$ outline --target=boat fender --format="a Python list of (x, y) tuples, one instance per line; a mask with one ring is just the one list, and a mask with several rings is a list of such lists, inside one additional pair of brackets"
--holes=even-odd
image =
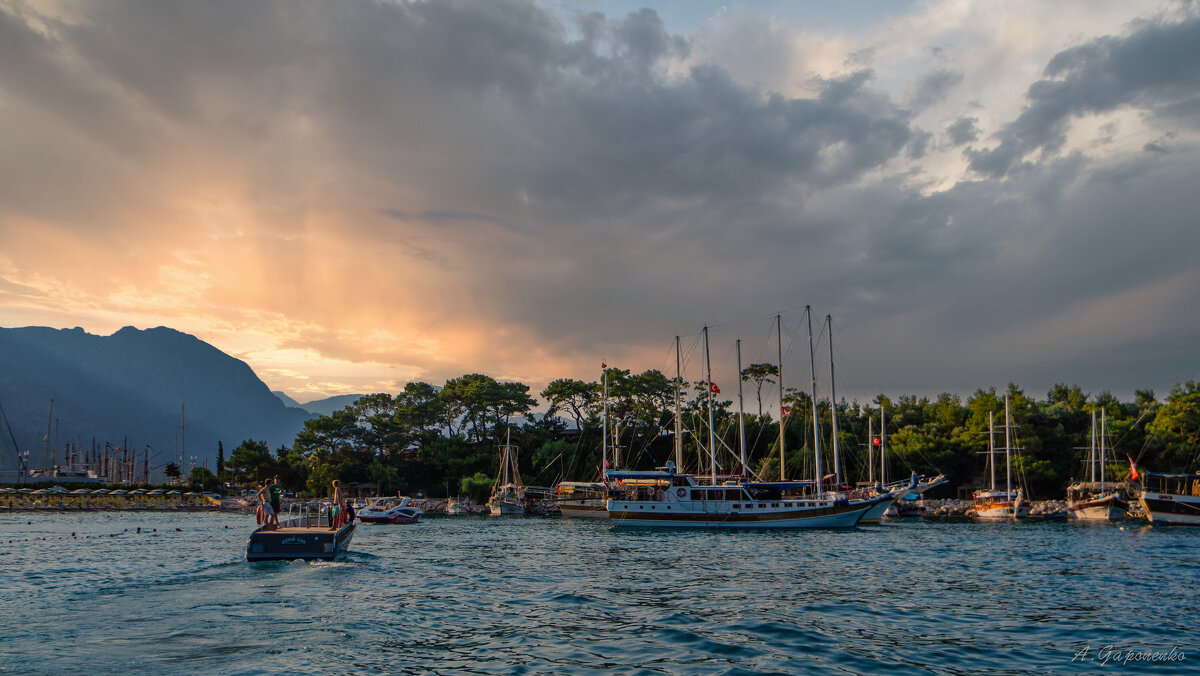
[(676, 494), (678, 497), (682, 498), (686, 495), (686, 491), (684, 488), (681, 488), (677, 489)]

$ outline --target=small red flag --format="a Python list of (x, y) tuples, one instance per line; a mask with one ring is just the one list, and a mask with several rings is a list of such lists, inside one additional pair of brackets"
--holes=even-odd
[(709, 392), (716, 394), (720, 394), (720, 388), (714, 383), (710, 381), (709, 384)]
[(874, 446), (881, 446), (881, 438), (877, 436), (872, 437), (872, 442)]
[(1134, 481), (1138, 480), (1138, 474), (1135, 463), (1129, 455), (1127, 455), (1130, 465), (1130, 479)]
[(788, 407), (784, 406), (781, 409), (782, 415), (785, 417), (789, 415), (790, 413)]
[(601, 368), (603, 369), (607, 367), (607, 364), (602, 362)]

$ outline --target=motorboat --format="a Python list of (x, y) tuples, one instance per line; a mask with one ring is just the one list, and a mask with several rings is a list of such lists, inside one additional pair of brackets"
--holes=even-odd
[(417, 522), (424, 511), (410, 505), (410, 497), (381, 497), (372, 499), (368, 504), (357, 512), (358, 519), (366, 523), (376, 523), (409, 524)]
[(330, 503), (294, 503), (289, 506), (288, 516), (280, 521), (278, 528), (262, 526), (253, 531), (248, 538), (246, 549), (246, 559), (250, 562), (277, 560), (332, 560), (348, 546), (357, 526), (352, 520), (340, 525)]

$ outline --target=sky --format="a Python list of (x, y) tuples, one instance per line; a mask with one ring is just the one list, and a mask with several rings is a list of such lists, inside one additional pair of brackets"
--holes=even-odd
[(1200, 4), (1174, 1), (685, 2), (681, 1), (165, 2), (0, 0), (0, 326), (76, 327), (107, 335), (126, 325), (184, 330), (247, 362), (269, 386), (302, 401), (355, 392), (397, 392), (410, 380), (434, 383), (475, 372), (541, 389), (554, 378), (598, 379), (601, 365), (674, 374), (677, 335), (689, 379), (703, 378), (702, 327), (708, 326), (712, 379), (732, 394), (740, 347), (742, 364), (774, 361), (783, 349), (785, 386), (810, 387), (807, 305), (812, 307), (818, 386), (826, 397), (830, 356), (824, 317), (832, 315), (837, 397), (961, 394), (1014, 383), (1040, 398), (1056, 382), (1127, 397), (1200, 377), (1200, 227)]

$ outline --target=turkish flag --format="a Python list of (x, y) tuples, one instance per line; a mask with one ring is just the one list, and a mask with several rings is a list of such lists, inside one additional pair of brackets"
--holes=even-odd
[(710, 381), (709, 386), (709, 391), (714, 394), (720, 394), (720, 388), (714, 383)]
[(872, 444), (875, 446), (881, 446), (881, 438), (877, 436), (876, 436), (872, 438)]

